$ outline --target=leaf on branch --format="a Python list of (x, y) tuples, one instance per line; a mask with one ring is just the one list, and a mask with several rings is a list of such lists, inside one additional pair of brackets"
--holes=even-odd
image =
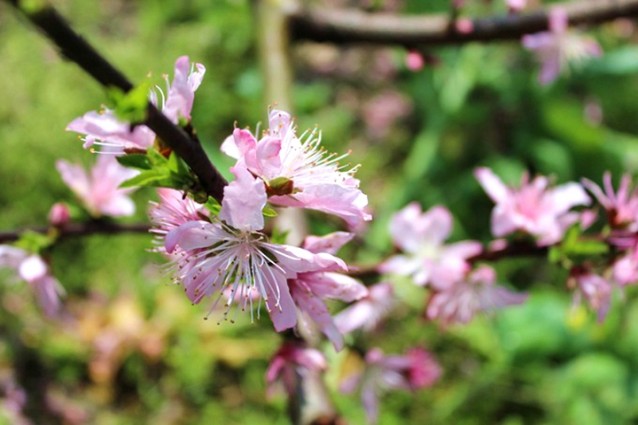
[(128, 154), (126, 155), (116, 156), (116, 160), (122, 165), (126, 167), (139, 169), (144, 170), (148, 170), (152, 168), (152, 165), (147, 155), (141, 154)]
[(27, 230), (23, 233), (15, 244), (15, 246), (29, 252), (38, 253), (47, 248), (53, 244), (55, 240), (55, 235), (49, 235)]
[(277, 217), (278, 213), (277, 212), (273, 207), (269, 205), (265, 205), (262, 211), (263, 216), (269, 218)]
[(146, 121), (147, 108), (149, 100), (149, 94), (151, 87), (150, 81), (146, 81), (125, 93), (121, 89), (113, 87), (107, 89), (107, 94), (113, 105), (113, 109), (117, 117), (122, 120), (132, 123), (140, 123)]

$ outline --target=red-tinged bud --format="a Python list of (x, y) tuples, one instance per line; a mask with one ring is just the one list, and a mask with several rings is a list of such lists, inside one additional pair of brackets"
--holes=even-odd
[(59, 227), (63, 227), (69, 222), (70, 218), (70, 213), (68, 208), (66, 204), (59, 202), (52, 206), (48, 216), (49, 222), (52, 226)]
[(292, 180), (285, 177), (278, 177), (271, 180), (266, 184), (266, 191), (268, 196), (282, 196), (292, 194), (294, 190), (294, 183)]

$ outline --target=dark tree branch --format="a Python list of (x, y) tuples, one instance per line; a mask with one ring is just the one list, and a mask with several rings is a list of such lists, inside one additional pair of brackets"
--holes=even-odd
[[(78, 65), (93, 78), (105, 87), (115, 87), (125, 92), (131, 91), (133, 84), (101, 55), (84, 39), (72, 29), (67, 21), (52, 7), (48, 6), (32, 11), (26, 10), (20, 6), (20, 0), (6, 0), (18, 9), (59, 48), (62, 55)], [(161, 140), (181, 157), (190, 167), (197, 176), (202, 186), (206, 192), (220, 202), (223, 197), (223, 189), (227, 182), (209, 160), (200, 143), (189, 136), (183, 129), (176, 125), (158, 110), (153, 104), (149, 102), (146, 120), (144, 124), (151, 128)]]
[[(399, 16), (380, 13), (368, 13), (356, 10), (339, 10), (298, 6), (289, 12), (292, 38), (340, 44), (365, 43), (374, 44), (396, 44), (408, 46), (425, 46), (449, 44), (460, 44), (473, 41), (485, 41), (519, 39), (522, 35), (548, 30), (548, 9), (543, 9), (518, 15), (509, 15), (472, 19), (472, 32), (462, 32), (457, 29), (449, 15)], [(638, 17), (638, 0), (577, 0), (569, 2), (552, 4), (548, 7), (561, 7), (568, 13), (570, 25), (595, 24), (623, 17)]]
[(19, 231), (8, 231), (0, 232), (0, 243), (7, 243), (17, 241), (23, 232), (28, 230), (33, 232), (45, 234), (53, 230), (58, 232), (58, 239), (63, 239), (75, 237), (87, 236), (97, 234), (111, 234), (109, 235), (124, 233), (148, 233), (150, 229), (149, 225), (145, 223), (119, 224), (119, 223), (104, 221), (90, 221), (83, 223), (70, 223), (62, 227), (50, 228), (52, 227), (39, 227), (28, 229), (23, 229)]

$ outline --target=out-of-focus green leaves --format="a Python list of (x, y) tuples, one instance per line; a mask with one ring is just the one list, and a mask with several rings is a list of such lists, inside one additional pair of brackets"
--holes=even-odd
[(117, 117), (121, 120), (133, 124), (145, 121), (149, 99), (149, 95), (151, 87), (150, 81), (145, 81), (128, 92), (124, 92), (118, 88), (109, 88), (107, 91), (108, 97), (112, 104), (112, 108)]

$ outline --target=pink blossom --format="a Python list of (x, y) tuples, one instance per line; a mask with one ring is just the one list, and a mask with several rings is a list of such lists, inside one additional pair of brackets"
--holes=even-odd
[(634, 284), (638, 282), (638, 252), (636, 249), (632, 249), (624, 255), (615, 261), (612, 266), (612, 273), (613, 281), (622, 286)]
[(425, 62), (422, 54), (415, 50), (409, 50), (406, 56), (405, 62), (406, 66), (409, 70), (414, 72), (419, 71), (424, 68)]
[(250, 172), (265, 183), (270, 202), (278, 206), (298, 207), (314, 209), (341, 217), (352, 227), (371, 218), (367, 211), (367, 197), (358, 189), (359, 181), (353, 177), (357, 167), (346, 170), (338, 162), (348, 155), (327, 154), (320, 148), (320, 135), (315, 131), (305, 133), (297, 137), (292, 119), (286, 111), (272, 110), (269, 115), (270, 128), (259, 141), (247, 130), (235, 129), (232, 135), (221, 145), (224, 152), (244, 164)]
[(540, 84), (550, 84), (568, 64), (581, 62), (589, 57), (599, 57), (602, 53), (601, 48), (595, 40), (574, 31), (568, 31), (568, 17), (566, 11), (561, 8), (552, 8), (548, 15), (549, 32), (544, 32), (524, 36), (522, 40), (523, 46), (528, 49), (534, 51), (542, 67), (539, 77)]
[(274, 388), (274, 384), (278, 381), (282, 382), (288, 395), (296, 394), (297, 389), (296, 383), (305, 376), (309, 372), (321, 372), (327, 369), (327, 363), (323, 354), (319, 351), (313, 348), (304, 347), (291, 342), (285, 342), (275, 354), (272, 359), (266, 373), (266, 379), (268, 387), (268, 393), (272, 394)]
[(590, 180), (586, 179), (582, 179), (582, 183), (594, 196), (606, 211), (609, 223), (612, 228), (620, 228), (631, 231), (638, 231), (638, 190), (631, 190), (631, 176), (627, 174), (623, 175), (617, 192), (614, 191), (611, 179), (611, 173), (606, 172), (603, 177), (603, 188), (597, 185)]
[(132, 190), (119, 188), (120, 184), (138, 173), (134, 170), (128, 169), (120, 165), (112, 155), (101, 155), (89, 173), (81, 166), (62, 160), (56, 161), (56, 166), (63, 180), (80, 200), (90, 215), (94, 217), (109, 216), (115, 217), (132, 215), (135, 210), (135, 205), (128, 195)]
[(337, 329), (344, 334), (354, 331), (355, 329), (362, 328), (366, 331), (374, 329), (380, 322), (384, 318), (390, 313), (396, 302), (392, 285), (388, 283), (378, 283), (368, 289), (368, 295), (358, 301), (340, 312), (334, 319)]
[(0, 245), (0, 267), (5, 267), (14, 269), (20, 278), (29, 284), (35, 294), (39, 304), (42, 309), (47, 316), (54, 316), (58, 311), (60, 307), (60, 301), (59, 297), (63, 294), (63, 290), (59, 282), (52, 275), (48, 266), (41, 257), (18, 248), (6, 245)]
[(568, 281), (568, 286), (575, 287), (576, 291), (574, 295), (574, 303), (577, 304), (581, 302), (583, 296), (588, 303), (597, 313), (598, 321), (602, 322), (605, 318), (611, 303), (612, 285), (604, 278), (584, 268), (576, 268), (572, 270), (570, 278)]
[[(306, 319), (310, 319), (330, 340), (337, 351), (343, 349), (343, 336), (329, 312), (324, 299), (338, 299), (345, 302), (350, 302), (360, 299), (368, 294), (368, 289), (356, 280), (346, 275), (334, 272), (340, 270), (339, 265), (335, 263), (314, 271), (298, 274), (297, 277), (288, 281), (291, 294), (295, 303), (301, 314), (298, 324), (309, 328), (310, 324)], [(332, 254), (340, 247), (334, 243), (337, 239), (341, 245), (350, 239), (344, 237), (343, 231), (320, 238), (313, 237), (310, 241), (305, 241), (304, 248), (310, 252)]]
[(527, 4), (527, 0), (506, 0), (507, 5), (509, 10), (516, 13), (523, 11), (525, 8)]
[(582, 187), (575, 183), (568, 183), (548, 190), (549, 181), (546, 177), (538, 176), (529, 183), (527, 174), (523, 176), (520, 188), (511, 188), (506, 186), (490, 169), (481, 167), (475, 170), (475, 176), (488, 195), (496, 204), (492, 212), (491, 224), (492, 232), (497, 238), (519, 231), (535, 236), (539, 245), (550, 245), (560, 241), (567, 229), (579, 220), (580, 214), (569, 211), (573, 206), (588, 205), (590, 200)]
[(428, 303), (426, 314), (430, 320), (438, 319), (445, 325), (456, 323), (469, 323), (477, 313), (496, 310), (507, 306), (521, 304), (526, 300), (527, 295), (513, 292), (503, 287), (495, 285), (496, 275), (493, 269), (488, 266), (481, 266), (468, 274), (467, 278), (458, 281), (452, 285), (441, 290), (434, 291)]
[[(84, 135), (84, 147), (88, 148), (94, 145), (99, 145), (109, 152), (115, 153), (130, 150), (134, 151), (145, 150), (153, 146), (156, 138), (154, 132), (144, 125), (138, 125), (132, 128), (131, 124), (122, 121), (116, 117), (114, 112), (106, 108), (99, 112), (93, 110), (74, 120), (67, 126), (67, 129)], [(188, 56), (182, 56), (176, 60), (173, 82), (168, 87), (168, 93), (162, 106), (162, 111), (173, 123), (178, 123), (180, 118), (190, 121), (190, 116), (195, 92), (199, 86), (205, 72), (205, 67), (197, 63), (191, 65)], [(168, 77), (164, 77), (168, 85)], [(152, 99), (156, 104), (154, 95)]]
[(430, 283), (442, 287), (458, 280), (469, 270), (467, 259), (481, 252), (482, 247), (479, 242), (465, 241), (447, 245), (443, 245), (452, 230), (452, 216), (446, 208), (437, 205), (423, 214), (420, 206), (415, 203), (411, 203), (392, 218), (390, 225), (390, 230), (394, 243), (406, 254), (393, 256), (379, 267), (382, 272), (411, 276), (416, 284), (423, 285)]
[(360, 386), (362, 402), (369, 423), (374, 424), (378, 421), (379, 397), (388, 390), (401, 390), (414, 391), (431, 386), (440, 378), (442, 371), (438, 363), (430, 353), (419, 347), (410, 349), (405, 355), (386, 356), (379, 348), (372, 348), (365, 356), (366, 366), (363, 373), (350, 376), (347, 381), (342, 384), (341, 390), (345, 392), (351, 392), (358, 386)]
[[(230, 296), (226, 302), (226, 315), (235, 300), (241, 304), (242, 309), (249, 308), (253, 319), (253, 307), (255, 302), (260, 306), (263, 299), (277, 332), (293, 327), (297, 322), (295, 305), (287, 281), (307, 272), (345, 270), (346, 266), (341, 260), (329, 254), (323, 253), (316, 254), (304, 249), (286, 245), (279, 245), (268, 242), (266, 235), (262, 233), (263, 219), (246, 209), (262, 210), (264, 198), (243, 203), (243, 198), (254, 198), (263, 185), (254, 185), (254, 179), (243, 174), (240, 168), (235, 168), (238, 179), (225, 188), (225, 196), (219, 216), (223, 221), (216, 217), (187, 221), (167, 231), (164, 238), (166, 252), (175, 256), (176, 277), (184, 285), (187, 296), (195, 303), (199, 303), (204, 297), (218, 295), (211, 309), (215, 307), (223, 293), (230, 288)], [(255, 290), (261, 298), (255, 300)], [(233, 227), (229, 223), (236, 224), (239, 228)]]

